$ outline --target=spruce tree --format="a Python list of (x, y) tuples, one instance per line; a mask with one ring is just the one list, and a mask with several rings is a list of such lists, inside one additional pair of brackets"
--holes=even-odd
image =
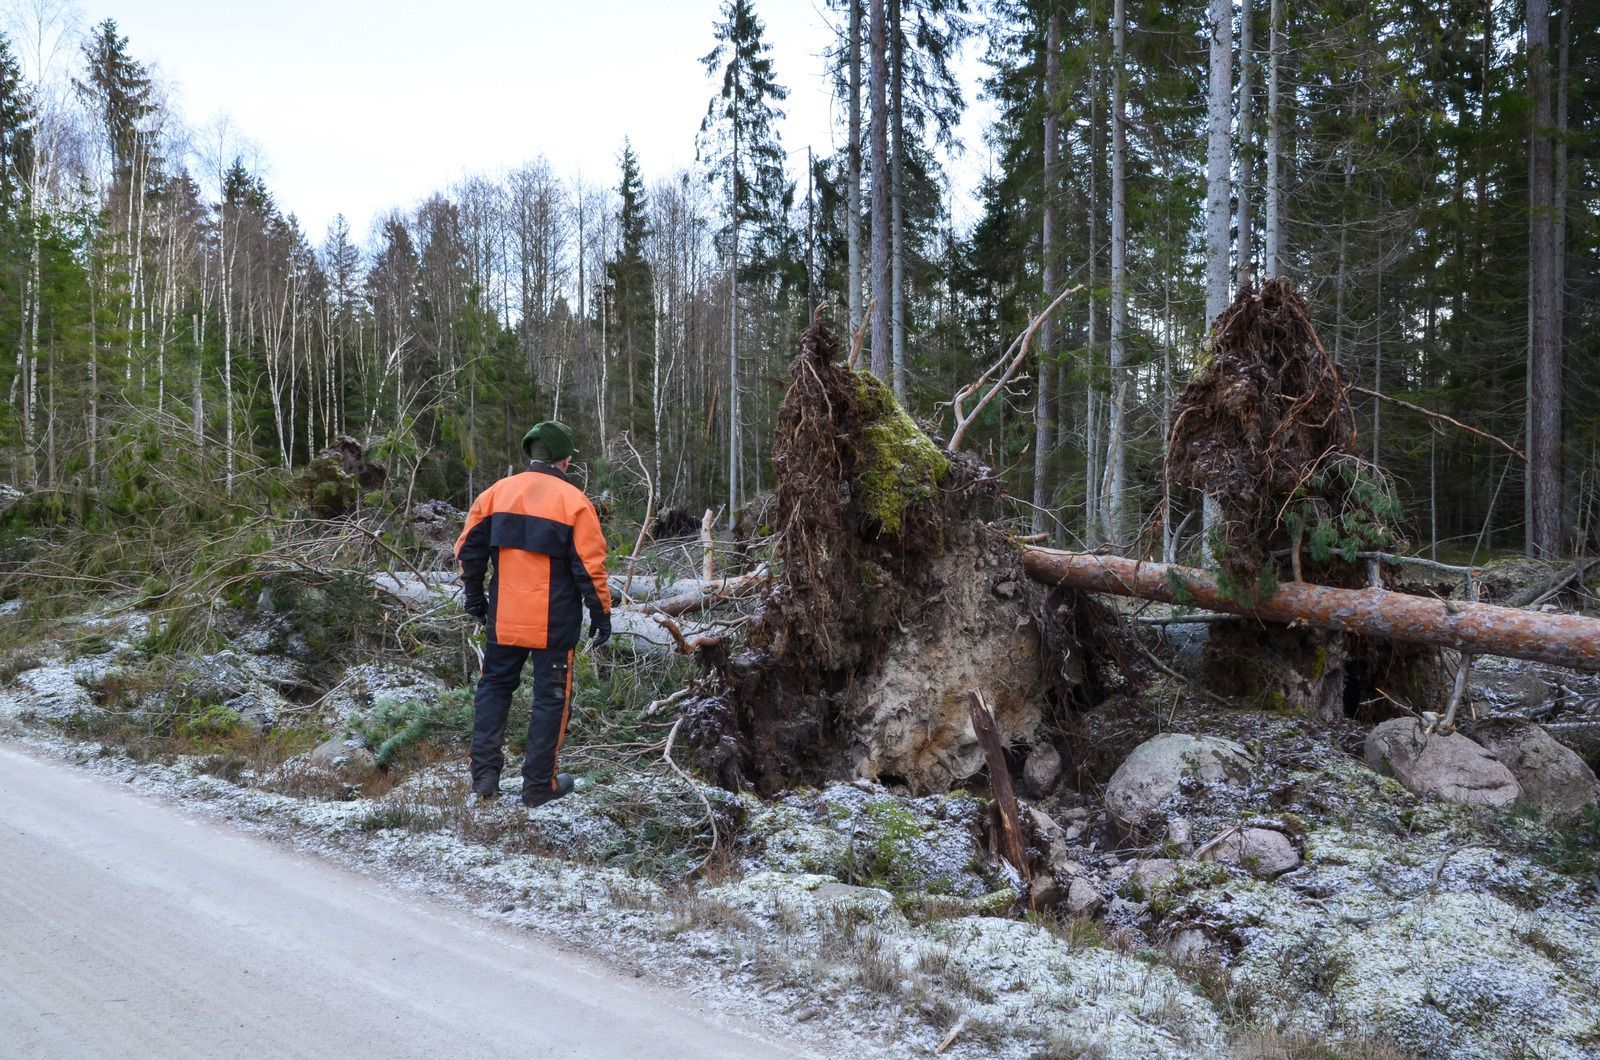
[(787, 216), (794, 186), (785, 176), (785, 157), (774, 123), (783, 113), (777, 106), (789, 93), (776, 80), (764, 28), (750, 0), (725, 0), (714, 30), (717, 46), (701, 60), (709, 74), (720, 75), (720, 89), (711, 101), (700, 128), (699, 155), (720, 191), (728, 213), (721, 233), (729, 283), (728, 468), (728, 516), (731, 526), (742, 500), (742, 429), (739, 342), (741, 323), (740, 282), (746, 278), (759, 285), (772, 283), (781, 269), (788, 243)]
[(640, 396), (640, 384), (645, 372), (644, 364), (651, 349), (654, 306), (653, 274), (647, 257), (647, 241), (651, 236), (646, 195), (637, 155), (626, 139), (620, 161), (621, 171), (618, 188), (617, 238), (616, 255), (606, 263), (606, 295), (618, 353), (625, 367), (627, 392), (626, 423), (635, 437), (640, 437), (640, 428), (650, 422)]

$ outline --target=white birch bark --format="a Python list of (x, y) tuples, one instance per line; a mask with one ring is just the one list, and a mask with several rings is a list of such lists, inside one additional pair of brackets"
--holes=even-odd
[[(1060, 125), (1058, 106), (1061, 73), (1059, 16), (1053, 11), (1049, 16), (1046, 36), (1045, 79), (1046, 103), (1043, 134), (1043, 210), (1041, 236), (1043, 267), (1042, 303), (1049, 304), (1055, 297), (1060, 281), (1056, 230), (1060, 176), (1059, 169)], [(1048, 317), (1040, 326), (1036, 391), (1033, 506), (1031, 528), (1034, 533), (1045, 533), (1050, 525), (1049, 512), (1051, 495), (1050, 468), (1053, 435), (1051, 422), (1053, 407), (1051, 388), (1056, 342), (1054, 319)]]
[(870, 126), (872, 175), (871, 214), (872, 295), (875, 301), (872, 316), (872, 371), (882, 381), (891, 383), (891, 307), (890, 226), (887, 87), (886, 0), (871, 0), (870, 34), (871, 71), (870, 84)]
[(1125, 532), (1125, 439), (1124, 412), (1127, 399), (1126, 340), (1127, 312), (1126, 253), (1127, 238), (1126, 199), (1125, 0), (1114, 0), (1113, 27), (1112, 106), (1112, 175), (1110, 348), (1109, 355), (1110, 401), (1107, 426), (1105, 521), (1107, 541), (1122, 544)]
[(1281, 91), (1281, 57), (1283, 48), (1282, 11), (1283, 0), (1271, 0), (1270, 15), (1268, 106), (1268, 128), (1266, 190), (1265, 274), (1269, 280), (1281, 274), (1283, 267), (1282, 134)]
[(847, 155), (847, 220), (849, 317), (852, 333), (863, 326), (863, 289), (861, 239), (861, 192), (862, 170), (861, 132), (861, 0), (849, 0), (851, 6), (849, 30), (849, 121)]

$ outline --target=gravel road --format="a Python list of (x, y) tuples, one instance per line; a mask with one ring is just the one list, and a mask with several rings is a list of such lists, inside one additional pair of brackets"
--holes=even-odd
[(23, 1057), (321, 1057), (776, 1058), (799, 1055), (723, 1019), (694, 997), (654, 986), (525, 932), (506, 929), (126, 790), (115, 783), (0, 743), (0, 1054)]

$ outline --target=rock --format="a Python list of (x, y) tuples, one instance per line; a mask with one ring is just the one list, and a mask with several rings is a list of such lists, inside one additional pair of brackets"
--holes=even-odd
[(1192, 837), (1192, 828), (1189, 821), (1185, 817), (1175, 816), (1168, 819), (1167, 834), (1168, 842), (1178, 851), (1185, 854), (1192, 853), (1194, 847)]
[(1261, 877), (1268, 878), (1277, 876), (1300, 866), (1302, 858), (1288, 836), (1273, 828), (1247, 827), (1233, 830), (1218, 843), (1204, 852), (1202, 859), (1235, 865)]
[(376, 768), (376, 757), (357, 740), (340, 738), (335, 738), (324, 742), (309, 752), (309, 759), (314, 763), (335, 769), (350, 767), (366, 772)]
[(1181, 673), (1189, 677), (1197, 677), (1201, 674), (1204, 650), (1210, 631), (1210, 623), (1174, 623), (1160, 628), (1172, 651), (1172, 665)]
[(194, 659), (190, 668), (190, 680), (186, 693), (190, 699), (200, 702), (220, 704), (237, 713), (241, 719), (265, 731), (275, 725), (279, 713), (289, 706), (287, 700), (260, 677), (252, 658), (232, 651), (223, 651)]
[(356, 714), (371, 709), (379, 700), (386, 699), (402, 703), (432, 703), (444, 689), (441, 682), (417, 670), (404, 666), (379, 663), (364, 663), (348, 668), (338, 686), (325, 698), (324, 707), (336, 724), (344, 725)]
[(1181, 734), (1163, 734), (1141, 744), (1121, 764), (1106, 787), (1104, 798), (1107, 811), (1126, 824), (1141, 824), (1176, 792), (1186, 777), (1212, 783), (1243, 774), (1252, 766), (1252, 758), (1241, 745), (1225, 739)]
[(1494, 714), (1524, 713), (1549, 703), (1553, 693), (1551, 683), (1534, 672), (1520, 671), (1498, 672), (1475, 668), (1470, 675), (1470, 693), (1474, 702), (1491, 704)]
[(30, 712), (40, 717), (61, 720), (96, 709), (94, 702), (87, 691), (77, 681), (69, 669), (51, 666), (28, 670), (18, 675), (15, 682), (21, 692), (19, 707), (22, 712)]
[(1025, 790), (1035, 797), (1042, 798), (1054, 789), (1060, 778), (1062, 770), (1062, 763), (1059, 751), (1050, 743), (1042, 743), (1027, 757), (1023, 769), (1023, 779)]
[(774, 871), (870, 880), (903, 895), (919, 892), (962, 898), (980, 898), (1008, 881), (993, 870), (980, 840), (985, 815), (980, 802), (967, 796), (934, 796), (911, 800), (866, 781), (853, 783), (835, 783), (818, 792), (798, 793), (761, 806), (744, 825), (751, 850), (743, 865), (747, 872)]
[(1516, 777), (1486, 749), (1460, 733), (1424, 735), (1420, 724), (1411, 717), (1390, 720), (1375, 727), (1367, 738), (1364, 749), (1367, 762), (1376, 770), (1392, 774), (1401, 784), (1414, 793), (1461, 804), (1500, 807), (1509, 806), (1523, 794)]
[(1103, 898), (1098, 888), (1089, 880), (1083, 877), (1075, 877), (1068, 885), (1065, 904), (1069, 914), (1091, 914), (1102, 903)]
[(1138, 859), (1123, 867), (1127, 870), (1125, 882), (1134, 885), (1140, 893), (1147, 896), (1158, 884), (1176, 874), (1178, 867), (1176, 860), (1165, 858)]
[(1509, 728), (1485, 728), (1476, 734), (1479, 741), (1517, 780), (1526, 799), (1546, 811), (1557, 813), (1572, 813), (1596, 804), (1597, 783), (1595, 774), (1579, 755), (1553, 738), (1539, 725), (1526, 725)]
[(1175, 933), (1168, 942), (1166, 949), (1171, 959), (1178, 964), (1198, 964), (1206, 955), (1210, 946), (1209, 939), (1203, 931), (1197, 928), (1185, 928)]

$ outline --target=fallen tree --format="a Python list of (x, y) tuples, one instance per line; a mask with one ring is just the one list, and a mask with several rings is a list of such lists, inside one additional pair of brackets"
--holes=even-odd
[(1281, 624), (1304, 624), (1324, 629), (1408, 643), (1451, 648), (1468, 653), (1515, 657), (1586, 670), (1600, 670), (1600, 621), (1578, 615), (1540, 612), (1412, 595), (1380, 588), (1348, 589), (1302, 582), (1286, 582), (1257, 599), (1244, 602), (1223, 591), (1217, 578), (1204, 571), (1180, 566), (1025, 546), (1024, 567), (1030, 577), (1046, 584), (1183, 605), (1193, 605)]

